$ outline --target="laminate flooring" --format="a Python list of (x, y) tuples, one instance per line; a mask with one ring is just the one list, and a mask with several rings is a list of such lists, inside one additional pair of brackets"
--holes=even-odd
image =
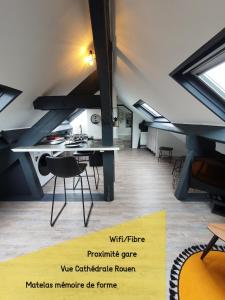
[[(157, 159), (149, 151), (144, 149), (138, 150), (133, 150), (128, 150), (120, 151), (115, 155), (116, 171), (115, 194), (115, 200), (111, 202), (95, 202), (88, 228), (83, 228), (82, 211), (82, 207), (80, 202), (69, 202), (56, 224), (54, 228), (50, 227), (49, 222), (51, 203), (50, 201), (32, 202), (0, 202), (0, 260), (2, 261), (51, 245), (111, 226), (141, 216), (162, 210), (165, 210), (167, 214), (167, 270), (169, 270), (174, 258), (185, 248), (194, 244), (207, 243), (211, 237), (211, 233), (207, 229), (207, 224), (215, 222), (224, 223), (224, 218), (210, 212), (209, 203), (203, 202), (180, 202), (175, 198), (172, 186), (172, 165), (164, 161), (158, 163)], [(53, 185), (53, 179), (44, 188), (45, 193), (52, 193)], [(63, 184), (61, 180), (58, 186), (58, 192), (63, 194)], [(101, 178), (99, 190), (103, 192), (102, 171), (100, 167)], [(91, 178), (91, 184), (93, 191), (95, 190), (93, 178)], [(67, 181), (67, 186), (72, 185), (72, 181)], [(57, 202), (58, 208), (63, 203)]]

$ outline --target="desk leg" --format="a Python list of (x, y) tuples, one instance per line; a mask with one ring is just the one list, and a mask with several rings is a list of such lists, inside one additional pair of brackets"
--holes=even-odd
[(201, 256), (202, 261), (204, 258), (215, 244), (219, 238), (215, 235), (214, 235), (207, 246), (204, 250)]
[(104, 186), (104, 200), (107, 201), (113, 201), (114, 199), (114, 176), (115, 178), (114, 171), (114, 151), (105, 151), (103, 154), (103, 168)]

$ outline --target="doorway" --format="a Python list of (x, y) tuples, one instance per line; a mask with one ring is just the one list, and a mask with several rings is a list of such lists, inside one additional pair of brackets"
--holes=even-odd
[(124, 105), (121, 104), (117, 105), (118, 111), (118, 143), (121, 149), (127, 149), (132, 148), (132, 142), (133, 122), (133, 112), (128, 108)]

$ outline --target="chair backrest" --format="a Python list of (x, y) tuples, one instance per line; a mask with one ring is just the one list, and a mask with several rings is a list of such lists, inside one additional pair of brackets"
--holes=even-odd
[(71, 156), (67, 156), (69, 157), (46, 157), (47, 163), (48, 168), (50, 172), (54, 175), (58, 177), (67, 178), (76, 176), (82, 173), (77, 162), (75, 158)]

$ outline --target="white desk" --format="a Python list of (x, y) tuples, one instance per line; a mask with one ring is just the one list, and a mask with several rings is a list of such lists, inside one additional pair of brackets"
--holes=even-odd
[[(72, 147), (74, 148), (69, 147), (67, 148), (64, 143), (59, 144), (55, 145), (48, 145), (50, 144), (45, 145), (41, 145), (29, 146), (19, 147), (11, 149), (14, 152), (21, 153), (28, 152), (26, 153), (37, 152), (44, 152), (49, 153), (53, 152), (64, 153), (65, 156), (70, 155), (71, 155), (71, 152), (74, 153), (82, 151), (86, 151), (105, 152), (110, 152), (119, 150), (119, 146), (103, 146), (101, 142), (102, 141), (88, 141), (88, 143), (87, 144), (83, 144), (82, 147)], [(109, 198), (108, 193), (109, 193), (108, 189), (105, 188), (104, 189), (104, 194), (96, 194), (96, 197), (102, 199), (102, 196), (104, 196), (104, 200)], [(111, 185), (113, 185), (113, 182), (110, 182), (111, 179), (110, 176), (108, 180)], [(105, 179), (105, 175), (104, 175), (104, 181)], [(108, 187), (108, 185), (103, 185), (106, 186)]]
[(88, 142), (87, 144), (83, 144), (82, 147), (76, 147), (70, 148), (72, 147), (66, 147), (64, 142), (60, 144), (54, 145), (48, 145), (50, 144), (44, 145), (39, 145), (31, 146), (19, 147), (11, 149), (14, 152), (62, 152), (91, 151), (97, 151), (101, 152), (110, 151), (118, 151), (120, 147), (116, 146), (103, 146), (101, 142), (97, 142), (93, 141), (94, 142)]

